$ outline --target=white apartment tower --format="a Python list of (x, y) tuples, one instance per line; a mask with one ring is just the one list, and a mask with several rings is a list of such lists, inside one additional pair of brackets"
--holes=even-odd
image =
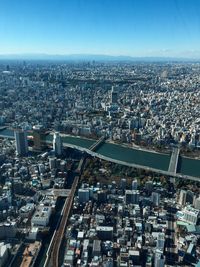
[(62, 154), (62, 147), (63, 149), (62, 140), (60, 134), (57, 132), (55, 132), (53, 138), (53, 149), (54, 151), (56, 156), (61, 156)]

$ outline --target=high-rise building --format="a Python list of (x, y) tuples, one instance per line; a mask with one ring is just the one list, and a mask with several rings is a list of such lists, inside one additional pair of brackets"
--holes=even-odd
[(79, 189), (78, 192), (79, 201), (80, 203), (84, 203), (89, 201), (90, 193), (89, 189)]
[(134, 179), (132, 182), (132, 190), (137, 190), (138, 186), (138, 182), (137, 179)]
[(196, 209), (200, 210), (200, 197), (199, 197), (195, 199), (194, 204), (195, 209)]
[(56, 168), (56, 158), (49, 158), (49, 166), (51, 170)]
[(192, 190), (187, 190), (186, 199), (186, 203), (193, 204), (194, 198), (194, 192), (190, 191)]
[(103, 203), (105, 203), (107, 200), (107, 192), (104, 190), (99, 190), (97, 193), (97, 198), (98, 202)]
[(165, 259), (163, 255), (163, 252), (157, 249), (155, 253), (155, 256), (154, 267), (164, 267), (165, 261)]
[(62, 140), (60, 135), (57, 131), (55, 134), (54, 132), (53, 143), (53, 149), (55, 153), (56, 156), (61, 156), (62, 154), (62, 147), (63, 149), (62, 144)]
[(39, 131), (33, 131), (33, 135), (34, 149), (37, 150), (41, 150), (41, 133), (40, 135)]
[(125, 200), (126, 204), (138, 204), (139, 202), (139, 191), (137, 190), (126, 190), (125, 193)]
[(161, 250), (162, 251), (163, 251), (165, 242), (165, 234), (163, 233), (159, 233), (158, 235), (157, 242), (157, 246), (156, 244), (157, 249)]
[(93, 245), (93, 249), (92, 253), (93, 257), (95, 256), (99, 257), (101, 254), (101, 241), (99, 240), (94, 240)]
[(148, 190), (146, 191), (151, 192), (153, 189), (153, 182), (151, 181), (147, 181), (145, 184), (145, 190)]
[(116, 87), (115, 89), (112, 85), (111, 94), (111, 102), (112, 104), (116, 104), (118, 100), (118, 93), (116, 89)]
[(186, 200), (187, 192), (188, 191), (182, 190), (180, 192), (179, 200), (179, 204), (183, 206), (186, 204)]
[(16, 152), (18, 156), (26, 156), (28, 152), (28, 146), (27, 135), (25, 131), (20, 130), (16, 130), (14, 133), (15, 137), (16, 147)]
[(42, 135), (44, 134), (43, 131), (42, 126), (40, 125), (34, 125), (33, 128), (33, 140), (34, 146), (32, 147), (36, 150), (40, 150), (38, 151), (42, 150), (43, 145), (42, 144)]
[(151, 199), (153, 203), (155, 206), (159, 206), (160, 202), (160, 194), (156, 192), (152, 192)]
[(123, 190), (127, 189), (126, 188), (126, 179), (124, 178), (122, 178), (120, 182), (120, 188)]

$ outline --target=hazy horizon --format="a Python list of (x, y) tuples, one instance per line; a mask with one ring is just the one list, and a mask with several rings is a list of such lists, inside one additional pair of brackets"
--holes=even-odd
[(89, 60), (101, 61), (147, 61), (145, 62), (152, 61), (189, 61), (199, 62), (200, 61), (200, 57), (187, 57), (163, 56), (139, 56), (119, 55), (97, 54), (65, 54), (58, 54), (36, 53), (17, 53), (15, 54), (0, 54), (0, 60), (53, 60), (80, 61), (91, 61)]

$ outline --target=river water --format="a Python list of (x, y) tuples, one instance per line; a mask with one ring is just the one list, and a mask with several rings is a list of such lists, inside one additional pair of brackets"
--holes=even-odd
[[(166, 171), (168, 170), (170, 159), (170, 155), (145, 151), (141, 149), (139, 150), (126, 147), (119, 145), (108, 143), (104, 143), (96, 152), (102, 155), (107, 157), (129, 163), (132, 163), (153, 168)], [(191, 176), (200, 177), (200, 160), (187, 158), (185, 157), (180, 157), (178, 167), (178, 173)], [(73, 136), (69, 136), (65, 135), (67, 136), (62, 137), (64, 143), (75, 145), (85, 148), (89, 148), (96, 141), (89, 139)], [(4, 137), (9, 136), (10, 138), (14, 138), (13, 130), (6, 129), (0, 131), (0, 136)], [(52, 135), (48, 135), (44, 139), (48, 141), (52, 141), (53, 137)]]

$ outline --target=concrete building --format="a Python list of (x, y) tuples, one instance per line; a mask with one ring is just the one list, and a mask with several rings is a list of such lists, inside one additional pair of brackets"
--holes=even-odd
[(137, 190), (126, 190), (125, 193), (125, 200), (126, 204), (138, 204), (139, 202), (139, 191)]
[(137, 179), (134, 179), (132, 182), (132, 190), (137, 190), (138, 188), (138, 183)]
[(112, 85), (111, 94), (111, 104), (116, 104), (118, 100), (118, 94), (117, 89), (113, 86)]
[(145, 184), (145, 189), (149, 192), (151, 192), (153, 188), (153, 182), (151, 181), (147, 181)]
[(52, 212), (52, 208), (51, 207), (43, 206), (38, 206), (38, 207), (35, 212), (31, 220), (32, 225), (35, 226), (39, 226), (46, 227), (48, 225), (50, 217)]
[(8, 222), (0, 223), (0, 239), (10, 238), (14, 238), (16, 236), (17, 230), (17, 225), (16, 221), (12, 221), (14, 222)]
[(19, 156), (26, 156), (28, 152), (28, 146), (27, 135), (25, 131), (24, 131), (19, 130), (14, 132), (16, 145), (16, 154)]
[(199, 217), (200, 211), (189, 206), (187, 207), (182, 211), (183, 213), (183, 220), (191, 224), (192, 224), (196, 225)]
[(97, 235), (101, 240), (112, 240), (113, 234), (113, 227), (109, 226), (98, 226), (96, 227)]
[(82, 203), (89, 201), (90, 192), (89, 189), (79, 189), (78, 192), (79, 202)]
[(194, 198), (194, 192), (190, 191), (192, 190), (187, 190), (186, 199), (186, 203), (193, 204)]
[(120, 182), (120, 188), (123, 190), (127, 189), (126, 188), (126, 179), (124, 178), (122, 178)]
[(63, 147), (62, 142), (62, 140), (60, 135), (57, 131), (55, 134), (54, 132), (53, 141), (53, 149), (55, 153), (56, 156), (61, 156), (62, 154)]
[(98, 256), (102, 255), (101, 254), (101, 241), (99, 240), (94, 240), (93, 243), (93, 248), (92, 253), (93, 257)]
[(0, 267), (2, 267), (6, 266), (6, 263), (8, 259), (9, 255), (8, 250), (9, 252), (8, 245), (3, 242), (1, 242), (0, 245)]
[(199, 197), (195, 199), (194, 204), (195, 209), (196, 209), (200, 210), (200, 197)]
[(180, 191), (179, 200), (179, 204), (182, 206), (184, 206), (186, 203), (187, 191), (183, 190)]
[(49, 158), (49, 166), (51, 170), (56, 168), (56, 159), (54, 156), (53, 158)]
[(158, 235), (157, 242), (157, 246), (156, 244), (157, 249), (161, 250), (162, 252), (164, 248), (165, 238), (165, 234), (163, 233), (159, 233)]
[(156, 250), (155, 254), (155, 258), (154, 267), (164, 267), (165, 261), (164, 256), (162, 251), (158, 250)]
[(33, 128), (33, 143), (34, 143), (33, 147), (34, 149), (39, 151), (41, 150), (43, 146), (42, 145), (42, 134), (41, 130)]
[(159, 206), (160, 202), (160, 194), (156, 192), (152, 192), (151, 199), (153, 203), (155, 206)]

